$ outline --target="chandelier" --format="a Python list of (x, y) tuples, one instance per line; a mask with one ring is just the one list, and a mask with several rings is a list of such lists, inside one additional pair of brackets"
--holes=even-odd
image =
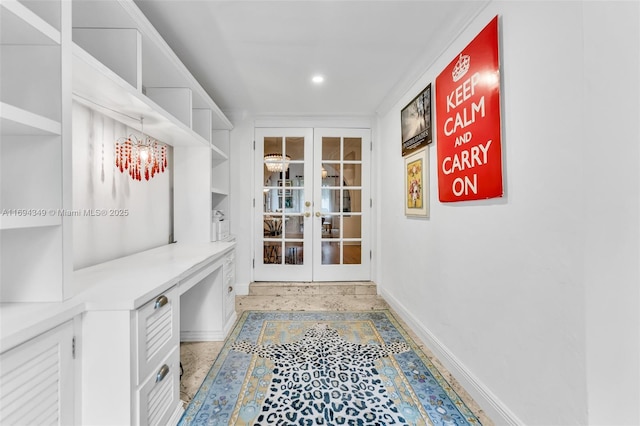
[(167, 146), (152, 138), (144, 135), (142, 128), (142, 118), (141, 120), (141, 137), (132, 134), (125, 138), (120, 138), (115, 144), (115, 165), (123, 174), (126, 170), (132, 179), (139, 181), (143, 178), (148, 181), (157, 174), (164, 172), (167, 167)]
[(288, 171), (289, 163), (291, 159), (288, 155), (284, 156), (282, 154), (272, 153), (264, 156), (264, 159), (266, 167), (269, 172), (276, 172), (280, 173)]

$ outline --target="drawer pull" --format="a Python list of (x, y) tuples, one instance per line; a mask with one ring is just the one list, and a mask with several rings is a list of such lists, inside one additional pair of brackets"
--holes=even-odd
[(229, 286), (228, 289), (228, 293), (231, 293), (233, 291), (233, 287), (231, 286)]
[(156, 299), (154, 309), (156, 309), (160, 308), (168, 303), (168, 299), (166, 296), (162, 295), (163, 296), (160, 296)]
[(169, 372), (170, 370), (168, 366), (169, 365), (164, 364), (159, 370), (156, 376), (156, 383), (162, 381)]

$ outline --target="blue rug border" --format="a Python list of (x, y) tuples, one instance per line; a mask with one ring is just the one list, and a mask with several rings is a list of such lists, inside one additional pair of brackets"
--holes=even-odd
[[(189, 424), (184, 421), (190, 417), (195, 418), (202, 405), (210, 387), (224, 364), (233, 344), (240, 334), (249, 316), (254, 315), (276, 315), (283, 317), (278, 320), (300, 320), (292, 316), (307, 315), (324, 315), (335, 316), (335, 320), (345, 320), (364, 315), (381, 314), (385, 316), (403, 338), (407, 344), (436, 380), (451, 402), (455, 404), (460, 414), (464, 416), (469, 423), (480, 426), (481, 422), (434, 364), (409, 334), (390, 309), (374, 309), (363, 311), (297, 311), (275, 310), (248, 310), (243, 312), (236, 321), (232, 330), (225, 339), (221, 349), (200, 386), (181, 417), (177, 425)], [(353, 317), (351, 318), (339, 318), (341, 317)]]

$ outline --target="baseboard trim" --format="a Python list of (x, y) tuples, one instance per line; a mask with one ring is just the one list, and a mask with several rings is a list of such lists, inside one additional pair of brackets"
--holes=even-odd
[(180, 342), (193, 342), (216, 341), (224, 341), (225, 337), (225, 333), (222, 331), (180, 331)]
[(456, 379), (495, 424), (520, 425), (525, 424), (463, 364), (458, 358), (408, 311), (401, 303), (382, 288), (378, 287), (380, 295), (420, 338)]
[(223, 330), (187, 331), (180, 331), (180, 342), (194, 342), (217, 341), (224, 341), (226, 337), (235, 324), (237, 317), (237, 313), (234, 311), (227, 320)]
[(234, 285), (236, 291), (236, 295), (248, 295), (249, 293), (250, 286), (250, 282), (245, 282), (241, 283), (237, 282)]

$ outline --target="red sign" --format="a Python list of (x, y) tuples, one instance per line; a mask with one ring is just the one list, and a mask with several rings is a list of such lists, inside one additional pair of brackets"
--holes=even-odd
[(501, 140), (500, 82), (498, 44), (498, 18), (497, 15), (444, 70), (436, 79), (437, 150), (439, 199), (443, 202), (450, 202), (494, 198), (503, 196)]

